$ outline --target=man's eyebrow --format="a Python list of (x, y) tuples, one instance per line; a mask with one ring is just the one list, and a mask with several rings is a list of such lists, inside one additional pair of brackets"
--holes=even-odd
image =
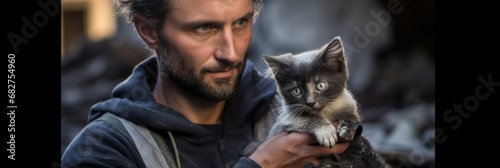
[(253, 10), (249, 12), (239, 19), (237, 20), (245, 19), (249, 19), (249, 20), (253, 18), (254, 12)]
[(215, 26), (222, 25), (222, 22), (215, 21), (211, 20), (195, 20), (197, 21), (193, 21), (182, 23), (181, 22), (181, 27), (184, 29), (188, 29), (195, 28), (202, 25), (211, 25)]
[[(223, 25), (223, 22), (219, 21), (203, 19), (201, 19), (199, 20), (190, 21), (183, 23), (181, 23), (180, 26), (184, 29), (190, 29), (195, 28), (202, 25), (209, 25), (218, 26)], [(246, 19), (250, 20), (251, 19), (253, 18), (254, 13), (255, 12), (251, 11), (249, 12), (238, 19), (233, 21), (233, 23), (239, 20)]]

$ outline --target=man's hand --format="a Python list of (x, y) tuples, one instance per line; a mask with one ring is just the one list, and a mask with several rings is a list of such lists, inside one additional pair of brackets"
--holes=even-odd
[[(291, 133), (281, 133), (271, 138), (260, 145), (257, 149), (249, 158), (257, 162), (260, 166), (264, 168), (287, 167), (303, 167), (307, 163), (312, 163), (319, 166), (320, 158), (332, 154), (339, 154), (344, 152), (349, 146), (349, 142), (340, 142), (335, 144), (331, 149), (323, 146), (312, 145), (317, 143), (316, 139), (312, 134), (293, 132)], [(334, 124), (335, 128), (339, 122), (335, 122)]]

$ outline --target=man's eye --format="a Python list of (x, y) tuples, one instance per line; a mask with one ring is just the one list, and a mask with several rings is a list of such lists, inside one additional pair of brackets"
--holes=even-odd
[(209, 25), (202, 25), (194, 29), (197, 31), (202, 32), (204, 32), (209, 31), (212, 27)]
[(245, 20), (241, 19), (243, 20), (240, 20), (236, 21), (235, 26), (236, 27), (244, 27), (247, 23), (249, 21)]

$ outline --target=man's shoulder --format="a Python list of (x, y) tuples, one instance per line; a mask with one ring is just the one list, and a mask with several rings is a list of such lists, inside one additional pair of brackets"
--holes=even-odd
[(119, 143), (123, 145), (131, 144), (129, 140), (131, 138), (127, 134), (125, 129), (123, 125), (119, 122), (118, 117), (113, 115), (109, 113), (105, 113), (105, 114), (90, 122), (86, 125), (83, 128), (74, 138), (68, 148), (72, 145), (80, 145), (85, 144), (90, 145), (94, 147), (98, 147), (102, 145), (105, 145), (109, 143)]
[(256, 99), (265, 99), (266, 103), (271, 101), (274, 97), (276, 94), (276, 86), (274, 80), (269, 76), (264, 75), (259, 72), (253, 65), (254, 64), (250, 62), (252, 61), (247, 61), (245, 69), (240, 79), (239, 90), (243, 90), (245, 94), (249, 94), (253, 95), (252, 99), (258, 98)]
[(106, 158), (107, 162), (111, 164), (116, 165), (119, 167), (125, 166), (125, 167), (136, 164), (141, 164), (133, 162), (140, 156), (135, 150), (133, 145), (129, 140), (126, 135), (121, 132), (116, 124), (111, 121), (99, 119), (97, 119), (92, 122), (88, 123), (75, 137), (66, 149), (62, 157), (62, 164), (65, 167), (78, 167), (82, 165), (92, 165), (98, 167), (103, 166), (103, 158)]
[(123, 132), (124, 128), (122, 124), (119, 122), (118, 117), (113, 115), (109, 113), (106, 113), (100, 117), (90, 122), (83, 128), (79, 134), (84, 134), (88, 136), (98, 136), (102, 138), (109, 137), (120, 138), (124, 138)]

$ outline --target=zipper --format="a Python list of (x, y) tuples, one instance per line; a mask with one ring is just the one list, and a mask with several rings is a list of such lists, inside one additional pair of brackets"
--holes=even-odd
[(227, 168), (231, 167), (228, 164), (227, 151), (225, 143), (223, 139), (220, 139), (219, 142), (219, 148), (221, 156), (221, 160), (223, 164)]

